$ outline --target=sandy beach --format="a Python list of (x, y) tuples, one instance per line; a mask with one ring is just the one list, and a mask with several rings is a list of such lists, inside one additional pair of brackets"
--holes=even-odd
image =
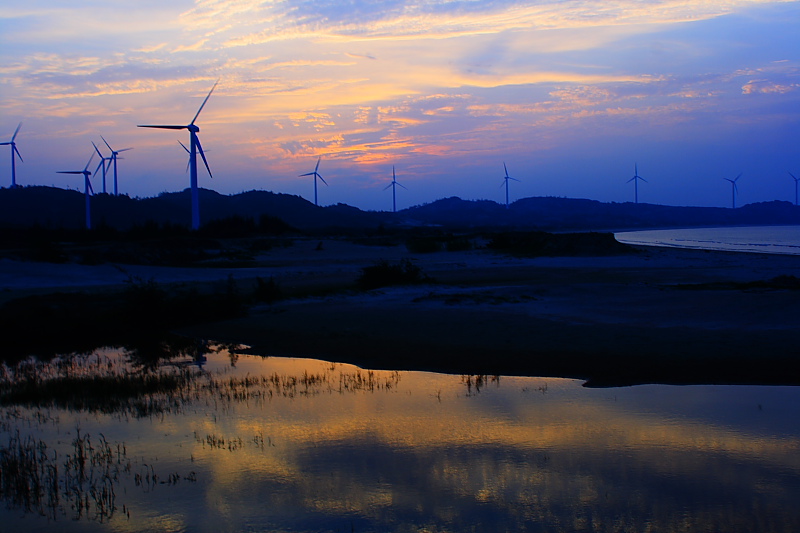
[[(39, 291), (104, 290), (123, 286), (133, 277), (163, 284), (215, 284), (232, 278), (244, 289), (258, 278), (275, 280), (287, 299), (253, 307), (246, 317), (184, 328), (179, 333), (209, 339), (247, 344), (252, 352), (267, 355), (306, 356), (353, 363), (372, 368), (417, 369), (463, 373), (549, 375), (585, 378), (597, 385), (637, 382), (800, 382), (789, 366), (798, 358), (800, 291), (772, 286), (761, 287), (744, 284), (800, 274), (800, 257), (647, 247), (639, 247), (635, 254), (601, 257), (559, 257), (517, 258), (482, 250), (412, 254), (402, 246), (386, 247), (366, 246), (338, 240), (302, 240), (289, 247), (265, 253), (252, 268), (176, 268), (115, 265), (82, 266), (0, 261), (2, 299)], [(397, 261), (407, 258), (434, 280), (430, 283), (362, 291), (354, 284), (362, 269), (380, 260)]]

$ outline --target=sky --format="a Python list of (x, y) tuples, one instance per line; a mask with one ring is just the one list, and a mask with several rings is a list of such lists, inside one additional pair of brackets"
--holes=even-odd
[[(93, 1), (28, 0), (0, 5), (0, 142), (8, 142), (19, 122), (23, 122), (15, 143), (25, 161), (17, 164), (17, 184), (83, 189), (83, 176), (55, 173), (84, 168), (96, 142), (107, 153), (101, 134), (114, 149), (128, 148), (119, 164), (119, 192), (142, 198), (188, 188), (187, 155), (177, 141), (189, 144), (189, 132), (138, 128), (138, 124), (189, 124), (212, 86), (219, 82), (196, 122), (213, 176), (199, 172), (199, 185), (228, 195), (255, 189), (299, 195), (313, 202), (312, 170), (321, 157), (319, 205), (345, 203), (365, 210), (391, 210), (392, 167), (396, 167), (398, 210), (452, 196), (505, 202), (503, 163), (509, 168), (511, 201), (532, 196), (587, 198), (607, 202), (634, 201), (634, 167), (638, 165), (640, 203), (730, 207), (732, 179), (739, 175), (737, 205), (774, 200), (794, 201), (795, 183), (789, 172), (800, 178), (800, 0), (544, 0), (523, 2), (498, 0), (185, 0)], [(0, 187), (11, 185), (10, 149), (0, 145)], [(102, 176), (92, 177), (95, 190), (102, 191)]]

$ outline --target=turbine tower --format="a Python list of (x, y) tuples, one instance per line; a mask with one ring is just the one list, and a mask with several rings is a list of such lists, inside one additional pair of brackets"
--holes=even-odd
[(741, 172), (736, 178), (732, 179), (726, 178), (722, 178), (731, 183), (732, 189), (732, 208), (736, 209), (736, 195), (738, 191), (737, 180), (742, 176)]
[(94, 194), (89, 177), (92, 173), (88, 169), (94, 156), (94, 153), (92, 153), (89, 160), (83, 170), (79, 171), (59, 171), (56, 173), (71, 174), (81, 174), (84, 176), (85, 196), (85, 221), (86, 229), (91, 229), (90, 193)]
[[(111, 156), (109, 166), (113, 163), (114, 175), (114, 196), (118, 195), (117, 165), (118, 154), (125, 151), (131, 150), (134, 148), (125, 148), (117, 151), (113, 150), (107, 141), (101, 136), (101, 137), (108, 148), (111, 152)], [(104, 193), (105, 191), (105, 178), (104, 180)]]
[(800, 181), (795, 175), (790, 172), (789, 171), (789, 175), (794, 179), (795, 185), (795, 204), (797, 207), (798, 203), (798, 184)]
[[(102, 191), (105, 195), (106, 191), (106, 180), (107, 168), (110, 167), (113, 157), (105, 158), (99, 150), (95, 143), (92, 142), (93, 147), (100, 158), (100, 162), (93, 174), (96, 175), (98, 171), (102, 166), (102, 170), (103, 186)], [(105, 163), (108, 162), (108, 165)]]
[(519, 182), (520, 181), (515, 178), (509, 176), (506, 164), (503, 162), (505, 173), (504, 179), (503, 177), (504, 182), (501, 187), (505, 186), (505, 204), (507, 210), (509, 207), (509, 181), (511, 180)]
[(635, 203), (638, 204), (638, 181), (640, 180), (646, 182), (647, 180), (638, 175), (638, 164), (635, 163), (635, 174), (631, 179), (627, 181), (627, 183), (634, 182), (635, 196)]
[(314, 171), (312, 172), (300, 175), (299, 177), (312, 176), (314, 177), (314, 202), (318, 207), (317, 183), (317, 179), (321, 180), (326, 186), (328, 185), (322, 177), (318, 172), (319, 167), (321, 159), (322, 158), (318, 158)]
[(10, 141), (0, 143), (0, 145), (10, 145), (11, 149), (11, 178), (12, 176), (11, 188), (16, 188), (16, 169), (15, 158), (19, 157), (20, 161), (23, 162), (21, 155), (16, 146), (15, 139), (21, 127), (21, 121), (17, 127)]
[(391, 183), (386, 187), (382, 190), (386, 190), (391, 187), (392, 188), (393, 208), (393, 213), (396, 213), (396, 186), (399, 186), (407, 190), (407, 188), (398, 182), (396, 180), (395, 168), (393, 164), (392, 171), (393, 177)]
[(206, 96), (194, 117), (189, 124), (184, 126), (178, 125), (140, 125), (137, 127), (177, 130), (187, 129), (190, 134), (190, 160), (189, 158), (190, 172), (191, 202), (192, 209), (191, 220), (191, 229), (196, 230), (200, 228), (197, 158), (198, 151), (202, 158), (210, 177), (213, 177), (198, 137), (197, 134), (201, 129), (195, 125), (196, 121), (219, 81), (217, 81)]

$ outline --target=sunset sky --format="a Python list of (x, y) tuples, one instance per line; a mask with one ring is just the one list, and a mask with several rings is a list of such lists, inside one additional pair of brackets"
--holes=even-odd
[[(542, 0), (530, 2), (457, 0), (271, 0), (78, 1), (31, 0), (0, 5), (0, 143), (9, 140), (19, 122), (24, 123), (15, 142), (25, 162), (17, 165), (17, 184), (83, 188), (82, 177), (55, 172), (82, 169), (102, 134), (115, 149), (133, 147), (119, 163), (120, 191), (135, 197), (188, 188), (187, 157), (177, 140), (188, 145), (188, 132), (136, 128), (137, 124), (189, 124), (213, 83), (220, 81), (197, 122), (214, 178), (201, 171), (199, 185), (226, 194), (258, 189), (299, 195), (313, 201), (313, 181), (297, 176), (311, 171), (321, 156), (320, 172), (330, 186), (319, 189), (320, 205), (345, 203), (364, 209), (390, 210), (392, 165), (397, 168), (398, 209), (450, 196), (503, 202), (503, 162), (512, 177), (511, 200), (532, 196), (562, 196), (621, 202), (632, 201), (634, 164), (647, 182), (639, 184), (639, 202), (675, 205), (731, 206), (729, 179), (741, 173), (737, 205), (774, 200), (794, 201), (794, 183), (788, 171), (800, 177), (800, 1), (745, 0)], [(0, 186), (11, 184), (9, 146), (0, 146)], [(96, 192), (103, 189), (99, 175), (93, 179)]]

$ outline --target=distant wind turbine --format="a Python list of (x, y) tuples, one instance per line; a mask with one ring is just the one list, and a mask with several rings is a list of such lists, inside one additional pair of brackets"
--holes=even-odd
[[(106, 194), (106, 180), (107, 168), (110, 167), (113, 157), (105, 158), (99, 150), (96, 144), (92, 142), (93, 147), (100, 158), (100, 162), (97, 167), (93, 174), (96, 175), (98, 171), (102, 166), (102, 183), (103, 185), (102, 192)], [(108, 162), (108, 165), (105, 163)]]
[(388, 186), (383, 189), (386, 190), (391, 187), (392, 188), (393, 208), (393, 212), (396, 212), (396, 186), (399, 186), (407, 190), (409, 190), (404, 186), (396, 181), (395, 168), (393, 164), (392, 171), (393, 176), (392, 181)]
[(10, 141), (0, 143), (0, 145), (10, 145), (11, 149), (11, 178), (12, 176), (11, 188), (16, 188), (16, 169), (15, 158), (18, 157), (22, 163), (23, 159), (19, 151), (16, 146), (15, 140), (18, 133), (21, 127), (21, 121), (17, 127)]
[(789, 174), (793, 179), (795, 183), (795, 204), (797, 207), (798, 203), (798, 182), (800, 182), (800, 179), (799, 179), (793, 175), (790, 171)]
[(302, 174), (298, 177), (313, 176), (314, 178), (314, 201), (315, 205), (318, 205), (317, 180), (318, 179), (322, 181), (326, 186), (328, 185), (322, 177), (318, 172), (319, 166), (320, 166), (321, 156), (317, 162), (314, 171), (306, 174)]
[[(127, 148), (121, 149), (116, 151), (112, 149), (108, 142), (101, 136), (101, 137), (108, 148), (111, 152), (111, 161), (109, 164), (110, 167), (113, 162), (114, 178), (114, 195), (117, 196), (118, 194), (118, 183), (117, 164), (118, 154), (125, 151), (131, 150), (134, 148)], [(104, 182), (105, 185), (105, 179)]]
[(726, 178), (722, 178), (731, 183), (732, 189), (732, 208), (736, 208), (736, 196), (738, 192), (738, 188), (737, 183), (738, 179), (742, 176), (741, 172), (736, 178), (732, 179)]
[(210, 177), (213, 177), (198, 137), (197, 134), (201, 129), (195, 125), (196, 121), (219, 81), (217, 81), (206, 96), (194, 117), (189, 124), (184, 126), (178, 125), (139, 125), (138, 127), (179, 130), (185, 129), (190, 132), (190, 143), (189, 154), (191, 198), (192, 212), (191, 226), (192, 230), (196, 230), (200, 227), (199, 204), (198, 178), (197, 167), (197, 154), (199, 151)]
[(519, 182), (520, 180), (509, 176), (506, 164), (503, 162), (505, 173), (504, 179), (503, 177), (504, 182), (501, 187), (505, 186), (505, 203), (507, 210), (509, 207), (509, 181), (511, 180)]
[(627, 181), (627, 183), (634, 182), (635, 196), (635, 203), (638, 204), (638, 181), (642, 181), (646, 182), (648, 181), (638, 175), (638, 164), (635, 163), (635, 173), (633, 177)]
[(90, 193), (93, 194), (93, 190), (89, 176), (93, 175), (88, 169), (94, 156), (93, 152), (90, 158), (83, 170), (79, 171), (59, 171), (56, 173), (71, 174), (81, 174), (84, 176), (85, 194), (85, 221), (86, 229), (91, 229), (91, 218), (90, 197)]

